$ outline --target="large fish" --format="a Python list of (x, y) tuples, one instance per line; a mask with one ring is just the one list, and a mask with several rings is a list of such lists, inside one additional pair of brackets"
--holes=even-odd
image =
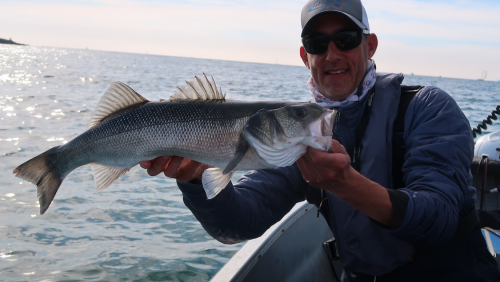
[(202, 174), (202, 182), (209, 199), (215, 197), (229, 182), (234, 171), (281, 167), (293, 164), (306, 151), (307, 145), (325, 151), (330, 150), (333, 120), (337, 112), (325, 109), (313, 103), (226, 101), (221, 91), (217, 90), (214, 80), (210, 82), (205, 75), (187, 83), (187, 87), (180, 90), (167, 101), (150, 102), (122, 82), (114, 82), (105, 93), (99, 102), (86, 131), (65, 145), (54, 147), (17, 167), (13, 172), (19, 177), (37, 185), (41, 215), (47, 210), (64, 178), (77, 167), (90, 164), (94, 177), (97, 191), (103, 190), (141, 161), (148, 160), (164, 155), (173, 155), (185, 157), (213, 166)]

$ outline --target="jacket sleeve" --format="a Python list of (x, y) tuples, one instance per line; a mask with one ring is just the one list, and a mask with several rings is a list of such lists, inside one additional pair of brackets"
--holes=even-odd
[(231, 182), (214, 198), (208, 201), (202, 186), (188, 183), (177, 183), (183, 194), (184, 202), (207, 232), (218, 241), (228, 244), (233, 244), (261, 236), (267, 229), (286, 215), (296, 203), (305, 200), (305, 189), (308, 185), (303, 179), (298, 168), (295, 164), (288, 167), (255, 171), (251, 171), (244, 175), (234, 186)]
[(469, 122), (451, 96), (439, 88), (427, 87), (414, 97), (408, 108), (405, 118), (405, 130), (404, 137), (407, 150), (403, 167), (404, 181), (407, 187), (398, 190), (407, 194), (409, 199), (405, 215), (400, 226), (396, 229), (388, 230), (393, 236), (417, 245), (425, 245), (445, 242), (451, 239), (456, 229), (460, 211), (466, 202), (473, 205), (475, 200), (475, 190), (470, 185), (472, 178), (470, 172), (470, 165), (473, 157), (474, 145)]

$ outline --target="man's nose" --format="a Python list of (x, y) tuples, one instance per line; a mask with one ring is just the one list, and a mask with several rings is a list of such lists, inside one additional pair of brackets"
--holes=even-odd
[(340, 52), (341, 52), (332, 41), (330, 41), (328, 46), (326, 60), (327, 60), (332, 62), (340, 59)]

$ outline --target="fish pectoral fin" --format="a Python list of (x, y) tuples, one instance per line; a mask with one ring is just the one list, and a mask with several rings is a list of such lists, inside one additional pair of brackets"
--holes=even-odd
[(92, 115), (91, 119), (87, 127), (89, 129), (96, 126), (108, 117), (114, 114), (119, 111), (123, 110), (132, 106), (140, 105), (149, 101), (136, 92), (131, 88), (125, 84), (121, 82), (113, 82), (101, 98), (95, 110)]
[(240, 162), (244, 157), (248, 150), (250, 146), (248, 142), (242, 137), (240, 137), (236, 151), (235, 155), (231, 161), (228, 164), (222, 173), (225, 175), (226, 174), (232, 171)]
[(108, 187), (121, 176), (127, 173), (131, 169), (127, 168), (125, 169), (121, 169), (110, 167), (105, 165), (97, 164), (91, 164), (91, 168), (94, 178), (95, 186), (98, 191), (102, 191)]
[(202, 183), (208, 199), (212, 199), (222, 191), (227, 185), (231, 179), (234, 173), (230, 172), (224, 175), (222, 168), (209, 168), (203, 172), (202, 179)]

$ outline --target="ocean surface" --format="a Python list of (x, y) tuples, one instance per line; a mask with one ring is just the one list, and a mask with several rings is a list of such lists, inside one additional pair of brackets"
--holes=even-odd
[[(306, 82), (309, 76), (308, 70), (304, 67), (262, 64), (71, 49), (0, 45), (0, 281), (209, 281), (243, 244), (224, 245), (211, 238), (184, 205), (181, 194), (174, 181), (163, 176), (149, 177), (144, 170), (136, 167), (103, 192), (96, 192), (89, 166), (78, 168), (65, 179), (46, 215), (40, 216), (35, 185), (14, 177), (12, 171), (16, 166), (54, 146), (63, 144), (83, 132), (98, 101), (112, 81), (122, 81), (150, 100), (166, 99), (176, 92), (175, 86), (185, 87), (185, 81), (203, 73), (211, 75), (230, 99), (306, 101), (310, 99)], [(500, 82), (492, 82), (407, 75), (403, 84), (435, 85), (442, 88), (453, 96), (474, 126), (484, 118), (499, 104)], [(500, 122), (495, 122), (486, 132), (500, 131)]]

